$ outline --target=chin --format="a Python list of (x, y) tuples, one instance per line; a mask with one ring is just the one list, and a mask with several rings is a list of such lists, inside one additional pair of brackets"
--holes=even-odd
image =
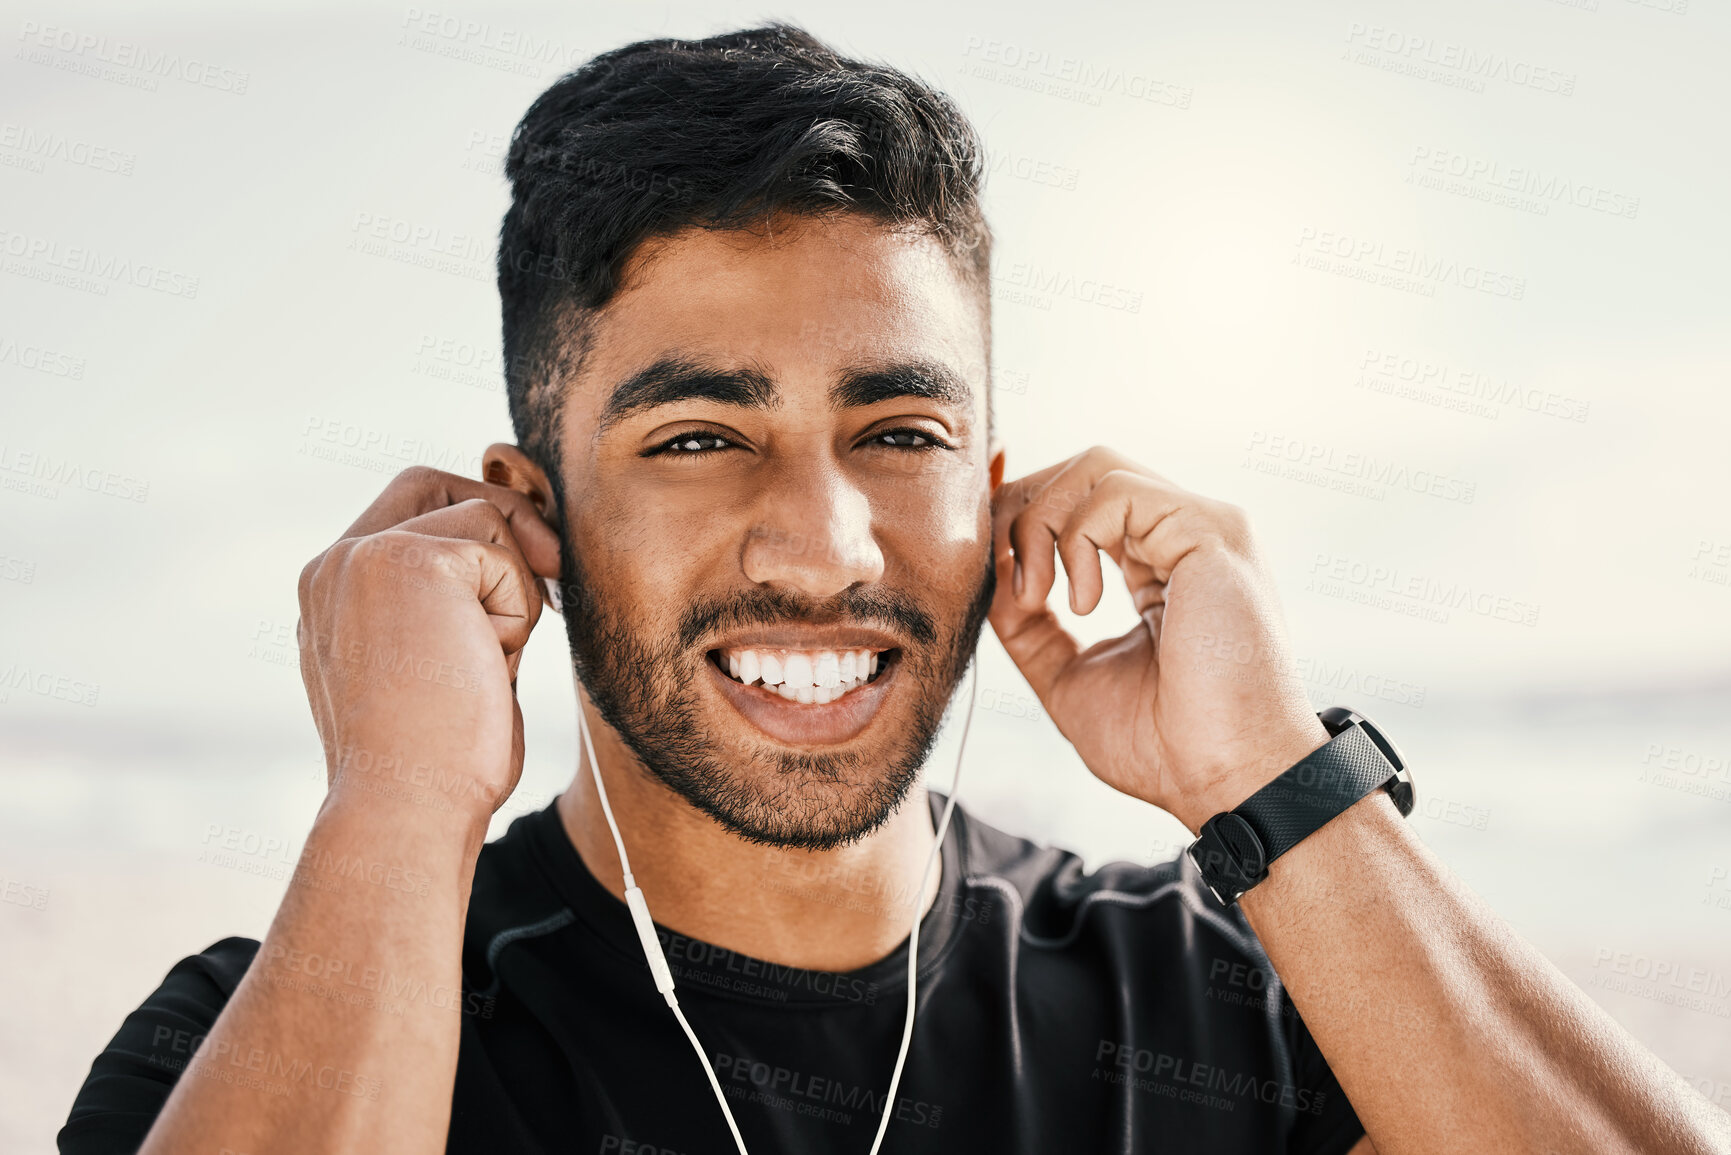
[(715, 749), (695, 759), (684, 758), (675, 763), (645, 761), (654, 776), (733, 835), (748, 843), (792, 849), (828, 850), (855, 843), (881, 828), (899, 809), (918, 778), (929, 742), (913, 748), (890, 749), (898, 743), (879, 742), (846, 750), (806, 751), (748, 739), (735, 746)]

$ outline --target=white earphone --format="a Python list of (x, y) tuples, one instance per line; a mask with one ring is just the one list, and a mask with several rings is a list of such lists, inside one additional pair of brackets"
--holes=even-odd
[[(623, 875), (624, 895), (657, 989), (669, 1006), (701, 1062), (740, 1154), (749, 1154), (716, 1075), (676, 997), (674, 980), (662, 951), (646, 901), (631, 872), (628, 857), (597, 766), (580, 694), (578, 716), (583, 755), (587, 756), (602, 808), (618, 852)], [(915, 910), (908, 943), (908, 1002), (904, 1029), (880, 1121), (869, 1155), (877, 1155), (884, 1139), (911, 1040), (916, 1010), (919, 930), (923, 912), (919, 908), (940, 852), (956, 801), (961, 764), (977, 694), (977, 655), (971, 664), (969, 709), (960, 740), (951, 792), (946, 800), (915, 896)]]

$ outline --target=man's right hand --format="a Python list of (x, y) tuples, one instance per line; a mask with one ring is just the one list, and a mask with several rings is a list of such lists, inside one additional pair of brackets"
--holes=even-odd
[(357, 791), (377, 793), (384, 776), (431, 782), (465, 820), (482, 825), (509, 795), (520, 777), (524, 752), (522, 716), (514, 694), (518, 663), (542, 607), (540, 578), (560, 576), (558, 536), (531, 499), (511, 489), (419, 466), (401, 472), (339, 540), (305, 566), (299, 580), (301, 671), (326, 754), (332, 800)]
[[(147, 1155), (228, 1149), (271, 1155), (343, 1150), (399, 1155), (431, 1155), (446, 1148), (463, 1019), (454, 1006), (427, 993), (465, 990), (461, 959), (470, 889), (490, 817), (516, 784), (523, 759), (522, 721), (513, 689), (520, 656), (540, 612), (539, 578), (559, 576), (559, 540), (532, 499), (506, 487), (413, 467), (398, 475), (359, 520), (300, 574), (300, 663), (331, 774), (330, 791), (311, 828), (291, 885), (251, 966), (183, 1070), (140, 1150)], [(316, 1056), (322, 1068), (349, 1072), (371, 1089), (369, 1095), (331, 1094), (314, 1081), (293, 1081), (279, 1096), (236, 1078), (222, 1055)], [(361, 975), (394, 976), (391, 1006), (355, 1002), (306, 969), (309, 958)], [(429, 805), (401, 806), (405, 785), (422, 785)], [(415, 887), (390, 885), (391, 877), (416, 879)]]

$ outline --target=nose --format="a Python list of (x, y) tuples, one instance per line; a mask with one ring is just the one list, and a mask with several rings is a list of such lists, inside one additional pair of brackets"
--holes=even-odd
[(787, 470), (765, 491), (744, 552), (744, 573), (752, 582), (795, 590), (817, 600), (832, 597), (856, 583), (879, 581), (884, 571), (884, 557), (872, 533), (872, 509), (867, 495), (837, 468)]

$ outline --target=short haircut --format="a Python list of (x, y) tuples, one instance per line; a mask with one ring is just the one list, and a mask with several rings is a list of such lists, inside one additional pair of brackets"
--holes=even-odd
[(587, 344), (587, 321), (615, 295), (624, 264), (643, 241), (691, 228), (754, 228), (783, 213), (818, 217), (847, 211), (937, 239), (981, 305), (989, 370), (991, 235), (981, 210), (982, 150), (971, 124), (948, 97), (889, 66), (845, 58), (797, 26), (774, 23), (696, 41), (646, 40), (599, 55), (560, 79), (535, 100), (514, 132), (505, 164), (513, 196), (501, 228), (498, 266), (508, 403), (518, 443), (547, 473), (564, 507), (558, 455), (561, 411), (556, 385), (578, 369)]

